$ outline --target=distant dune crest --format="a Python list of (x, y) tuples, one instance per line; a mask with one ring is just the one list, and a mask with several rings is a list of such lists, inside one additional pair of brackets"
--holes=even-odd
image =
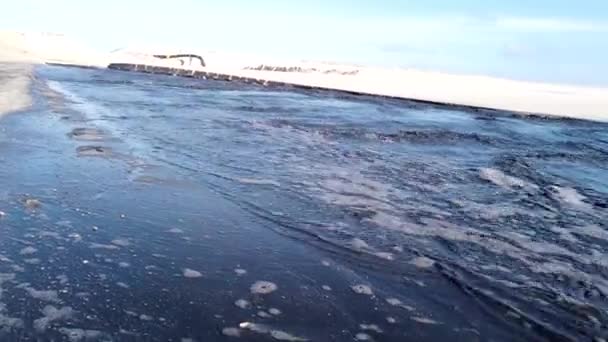
[(284, 72), (307, 73), (318, 73), (327, 74), (350, 75), (357, 75), (359, 72), (359, 70), (349, 70), (329, 69), (325, 69), (312, 67), (292, 66), (287, 66), (265, 65), (264, 64), (252, 67), (245, 67), (244, 70), (268, 71), (275, 72)]
[[(410, 99), (432, 102), (546, 115), (604, 121), (608, 121), (608, 88), (573, 86), (519, 81), (482, 76), (460, 75), (405, 69), (392, 69), (342, 65), (337, 63), (301, 61), (280, 61), (265, 57), (218, 52), (156, 47), (140, 47), (119, 49), (109, 53), (99, 53), (60, 34), (52, 33), (21, 33), (0, 31), (0, 61), (19, 61), (33, 63), (56, 63), (92, 67), (106, 67), (111, 63), (135, 64), (184, 69), (188, 71), (202, 71), (258, 80), (311, 87)], [(159, 58), (154, 56), (180, 56), (185, 57), (171, 58)], [(198, 56), (202, 62), (188, 56)]]

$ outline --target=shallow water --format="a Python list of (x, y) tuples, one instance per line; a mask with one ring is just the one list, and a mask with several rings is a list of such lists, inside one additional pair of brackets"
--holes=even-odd
[(499, 113), (468, 112), (397, 101), (148, 75), (39, 66), (32, 89), (34, 108), (0, 120), (0, 257), (0, 339), (98, 341), (265, 341), (276, 340), (345, 341), (588, 341), (608, 339), (608, 125), (582, 121), (521, 118)]

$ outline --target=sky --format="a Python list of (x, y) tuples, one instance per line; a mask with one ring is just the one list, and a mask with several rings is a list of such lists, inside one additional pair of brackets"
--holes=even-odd
[(388, 67), (400, 67), (456, 73), (476, 74), (537, 81), (608, 86), (608, 0), (320, 0), (295, 1), (291, 0), (230, 0), (218, 1), (194, 0), (0, 0), (3, 4), (0, 13), (0, 29), (64, 33), (105, 51), (134, 46), (164, 46), (248, 53), (279, 58), (331, 61)]

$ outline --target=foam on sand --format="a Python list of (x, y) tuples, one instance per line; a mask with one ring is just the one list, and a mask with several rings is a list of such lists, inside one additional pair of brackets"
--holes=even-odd
[(183, 276), (187, 278), (200, 278), (203, 276), (201, 272), (191, 269), (187, 268), (183, 270)]
[(481, 179), (488, 181), (498, 186), (506, 189), (519, 188), (523, 188), (529, 185), (524, 180), (511, 176), (507, 175), (501, 171), (497, 169), (487, 168), (483, 168), (479, 170), (479, 175)]
[(56, 307), (48, 305), (42, 311), (44, 316), (38, 319), (34, 320), (34, 328), (39, 332), (44, 332), (47, 328), (50, 323), (56, 321), (64, 320), (70, 318), (73, 314), (73, 309), (70, 307), (65, 307), (58, 309)]
[(352, 291), (356, 293), (357, 294), (372, 296), (373, 296), (373, 290), (369, 286), (361, 284), (356, 285), (352, 286), (351, 287)]
[(274, 283), (267, 281), (258, 281), (253, 284), (250, 286), (251, 293), (264, 295), (269, 294), (277, 290), (278, 286)]

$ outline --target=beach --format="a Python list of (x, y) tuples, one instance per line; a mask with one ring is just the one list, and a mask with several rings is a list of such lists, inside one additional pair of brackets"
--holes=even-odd
[(28, 107), (31, 103), (30, 90), (32, 67), (31, 65), (8, 63), (2, 63), (0, 59), (0, 117), (6, 113), (22, 110)]
[[(0, 63), (0, 238), (0, 340), (13, 341), (431, 341), (602, 341), (608, 339), (608, 178), (608, 123), (595, 121), (448, 105), (383, 96), (358, 95), (380, 89), (380, 73), (360, 67), (308, 62), (296, 65), (208, 54), (206, 67), (183, 65), (177, 60), (155, 58), (143, 49), (110, 53), (107, 60), (242, 75), (260, 82), (240, 82), (110, 70), (77, 54), (59, 53), (44, 59), (46, 48), (31, 53), (3, 52), (7, 62)], [(448, 76), (416, 76), (429, 93)], [(590, 95), (575, 87), (571, 99), (581, 100)], [(483, 79), (498, 88), (518, 82)], [(486, 100), (497, 106), (501, 97), (488, 91)], [(285, 81), (277, 86), (264, 85), (268, 80)], [(352, 91), (318, 90), (314, 85), (326, 87)], [(552, 94), (568, 102), (568, 95)]]

